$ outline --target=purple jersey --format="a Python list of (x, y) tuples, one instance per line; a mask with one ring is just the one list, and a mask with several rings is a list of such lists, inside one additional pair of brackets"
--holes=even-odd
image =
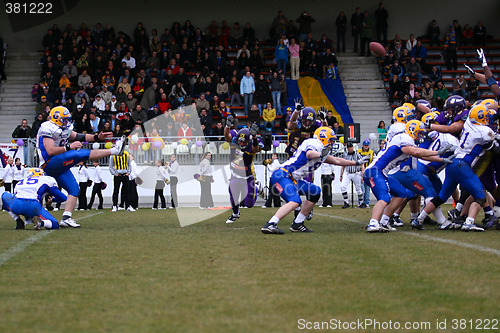
[(313, 124), (309, 129), (303, 129), (298, 127), (291, 132), (288, 139), (289, 143), (285, 151), (289, 156), (291, 158), (302, 142), (307, 139), (312, 138), (316, 129), (322, 126), (322, 122), (320, 120), (316, 120)]
[(239, 178), (247, 178), (253, 175), (254, 171), (253, 159), (255, 155), (252, 151), (253, 147), (251, 141), (243, 150), (239, 145), (236, 137), (234, 137), (230, 144), (230, 168), (233, 176)]
[(454, 117), (452, 121), (450, 118), (445, 117), (446, 111), (441, 112), (436, 119), (436, 122), (441, 125), (450, 125), (455, 122), (460, 121), (466, 122), (465, 121), (468, 117), (469, 110), (465, 109)]

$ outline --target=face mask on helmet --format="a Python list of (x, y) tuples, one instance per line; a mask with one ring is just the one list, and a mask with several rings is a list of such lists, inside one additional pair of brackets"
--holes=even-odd
[(248, 129), (245, 128), (245, 129), (240, 130), (237, 135), (237, 141), (241, 149), (242, 148), (246, 148), (249, 144), (252, 138), (252, 137)]
[(307, 108), (302, 109), (300, 115), (301, 124), (305, 129), (309, 129), (313, 124), (316, 119), (316, 113), (314, 109), (310, 107), (305, 107)]
[(331, 128), (323, 126), (323, 127), (318, 128), (314, 133), (314, 137), (320, 140), (323, 144), (325, 146), (334, 145), (336, 136), (334, 132)]
[(449, 97), (448, 97), (444, 105), (445, 112), (445, 116), (448, 118), (452, 118), (464, 110), (466, 106), (466, 102), (464, 98), (458, 95), (453, 95)]
[(405, 133), (406, 133), (412, 137), (417, 145), (425, 141), (426, 135), (425, 127), (424, 126), (422, 122), (417, 120), (412, 120), (406, 124), (406, 129)]

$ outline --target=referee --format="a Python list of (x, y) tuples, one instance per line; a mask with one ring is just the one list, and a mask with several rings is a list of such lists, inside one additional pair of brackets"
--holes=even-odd
[[(363, 143), (362, 148), (357, 151), (362, 157), (365, 156), (369, 156), (370, 160), (364, 165), (365, 169), (373, 160), (374, 153), (372, 149), (370, 149), (370, 145), (371, 141), (369, 139), (365, 139)], [(363, 201), (359, 208), (369, 208), (370, 200), (370, 193), (371, 189), (369, 184), (364, 182), (362, 182), (363, 196)]]
[(123, 155), (119, 156), (114, 154), (110, 159), (110, 163), (109, 167), (111, 175), (113, 175), (114, 183), (113, 198), (112, 196), (113, 203), (112, 212), (116, 212), (118, 209), (118, 198), (121, 184), (124, 201), (125, 206), (127, 211), (136, 211), (130, 204), (129, 187), (129, 177), (131, 170), (129, 160), (129, 153), (125, 151)]
[[(362, 203), (363, 199), (363, 193), (361, 185), (362, 177), (362, 173), (365, 169), (364, 165), (358, 166), (342, 166), (340, 174), (341, 187), (341, 191), (343, 196), (344, 202), (343, 209), (350, 207), (347, 191), (348, 185), (352, 182), (354, 183), (356, 191), (358, 195), (358, 207), (360, 207)], [(344, 155), (343, 158), (347, 160), (357, 161), (362, 159), (362, 156), (358, 153), (354, 151), (353, 143), (349, 142), (347, 144), (347, 151)]]

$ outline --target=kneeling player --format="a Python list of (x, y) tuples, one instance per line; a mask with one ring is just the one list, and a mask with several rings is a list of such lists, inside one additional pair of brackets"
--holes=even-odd
[(44, 196), (49, 195), (54, 197), (53, 201), (58, 202), (63, 202), (68, 198), (58, 188), (56, 180), (50, 176), (46, 176), (42, 169), (38, 168), (33, 168), (28, 171), (28, 178), (23, 179), (16, 184), (14, 194), (5, 191), (2, 195), (3, 206), (17, 223), (16, 229), (25, 229), (25, 224), (19, 215), (24, 215), (27, 221), (31, 218), (35, 224), (35, 229), (39, 230), (42, 226), (48, 229), (59, 229), (58, 221), (41, 205)]
[[(330, 127), (320, 127), (315, 132), (313, 138), (305, 140), (298, 148), (292, 157), (280, 166), (271, 176), (271, 186), (275, 186), (281, 196), (286, 202), (266, 224), (261, 230), (263, 234), (283, 234), (284, 232), (277, 227), (277, 223), (295, 209), (302, 204), (301, 210), (290, 227), (290, 231), (295, 232), (311, 232), (311, 230), (304, 225), (304, 221), (320, 197), (321, 193), (320, 187), (303, 179), (320, 167), (322, 163), (326, 163), (345, 166), (360, 165), (366, 162), (369, 157), (363, 158), (357, 161), (349, 161), (342, 158), (333, 157), (329, 155), (332, 145), (335, 139), (335, 133)], [(303, 204), (299, 195), (305, 195), (307, 199)]]

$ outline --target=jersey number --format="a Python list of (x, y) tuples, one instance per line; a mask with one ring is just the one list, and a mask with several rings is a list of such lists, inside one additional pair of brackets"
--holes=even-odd
[(26, 184), (31, 185), (37, 184), (38, 183), (38, 179), (36, 178), (26, 178), (28, 179), (24, 179), (18, 182), (18, 185), (22, 185), (25, 180), (26, 180)]
[(460, 148), (464, 149), (465, 143), (469, 134), (469, 132), (466, 132), (464, 136), (462, 138), (462, 142), (460, 144)]

